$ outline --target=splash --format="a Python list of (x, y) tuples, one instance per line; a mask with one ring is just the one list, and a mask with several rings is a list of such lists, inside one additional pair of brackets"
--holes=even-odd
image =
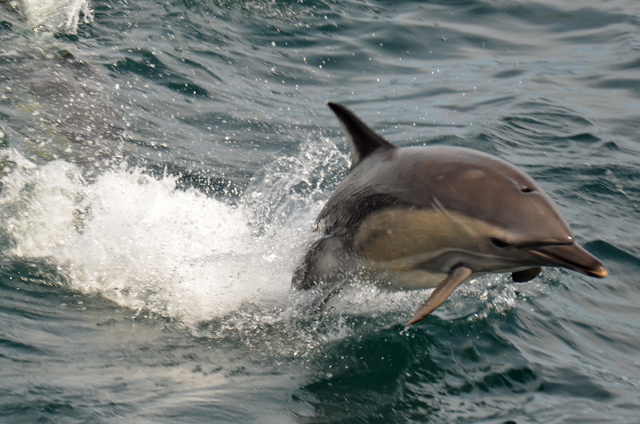
[(89, 23), (93, 21), (93, 11), (90, 6), (89, 0), (20, 0), (20, 8), (28, 24), (37, 30), (52, 30), (56, 32), (71, 34), (76, 34), (80, 23)]
[(192, 322), (227, 313), (243, 303), (266, 300), (288, 290), (289, 261), (286, 249), (271, 251), (264, 246), (270, 241), (252, 236), (246, 208), (205, 196), (196, 190), (176, 191), (176, 178), (171, 176), (155, 179), (136, 169), (129, 169), (126, 165), (109, 170), (90, 183), (83, 180), (81, 171), (76, 165), (61, 161), (50, 162), (43, 166), (37, 166), (12, 152), (10, 160), (16, 167), (4, 178), (0, 207), (8, 218), (5, 224), (14, 241), (7, 254), (23, 257), (46, 257), (58, 263), (69, 277), (73, 289), (89, 293), (99, 293), (123, 306), (136, 310), (147, 309), (155, 313)]
[(133, 311), (147, 311), (193, 324), (240, 311), (268, 311), (287, 308), (291, 301), (290, 284), (291, 274), (310, 238), (312, 223), (326, 197), (323, 193), (327, 166), (342, 168), (347, 158), (331, 143), (326, 141), (304, 151), (299, 157), (278, 159), (257, 178), (240, 198), (210, 197), (195, 189), (182, 190), (176, 189), (177, 177), (168, 175), (157, 179), (125, 164), (112, 166), (90, 181), (86, 180), (81, 166), (61, 160), (50, 161), (38, 166), (14, 150), (4, 151), (0, 161), (4, 166), (0, 196), (0, 212), (5, 216), (4, 227), (11, 240), (3, 253), (18, 258), (45, 258), (59, 265), (73, 289), (87, 293), (97, 293)]

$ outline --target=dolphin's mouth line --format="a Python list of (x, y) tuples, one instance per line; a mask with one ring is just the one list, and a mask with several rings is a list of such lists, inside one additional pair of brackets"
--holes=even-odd
[(544, 260), (549, 265), (562, 267), (571, 269), (593, 277), (603, 278), (607, 276), (608, 272), (598, 260), (581, 247), (575, 244), (557, 243), (559, 244), (544, 244), (528, 245), (520, 248)]
[(520, 249), (526, 251), (544, 259), (555, 262), (558, 261), (567, 262), (556, 256), (544, 251), (543, 248), (545, 246), (537, 246), (532, 248), (527, 246), (528, 247), (517, 247)]

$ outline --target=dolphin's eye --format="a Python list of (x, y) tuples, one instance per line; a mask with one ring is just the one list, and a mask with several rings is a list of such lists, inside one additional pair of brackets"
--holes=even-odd
[(521, 192), (524, 193), (530, 193), (534, 191), (536, 191), (532, 188), (527, 186), (522, 186), (520, 189)]
[(499, 238), (495, 237), (491, 237), (491, 243), (500, 248), (505, 248), (510, 246), (510, 243), (507, 242)]

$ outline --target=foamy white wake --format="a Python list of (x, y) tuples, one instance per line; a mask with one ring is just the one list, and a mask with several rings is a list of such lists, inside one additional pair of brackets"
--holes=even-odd
[(42, 166), (36, 166), (13, 151), (10, 160), (17, 165), (4, 179), (0, 207), (7, 218), (6, 227), (14, 242), (10, 254), (20, 257), (42, 257), (54, 260), (70, 278), (73, 288), (86, 292), (97, 292), (123, 306), (137, 310), (145, 308), (157, 313), (190, 321), (196, 321), (227, 313), (247, 302), (273, 302), (287, 297), (293, 264), (297, 257), (291, 250), (304, 240), (287, 241), (287, 233), (276, 243), (270, 235), (255, 236), (250, 225), (247, 208), (205, 196), (196, 190), (176, 191), (174, 176), (155, 179), (135, 169), (129, 169), (125, 166), (107, 171), (94, 182), (85, 183), (77, 166), (63, 161), (54, 161)]

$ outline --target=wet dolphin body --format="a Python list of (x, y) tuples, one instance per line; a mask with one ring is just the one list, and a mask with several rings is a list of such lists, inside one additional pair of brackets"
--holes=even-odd
[(323, 232), (323, 237), (312, 246), (293, 278), (293, 286), (299, 289), (326, 288), (326, 299), (341, 289), (341, 282), (354, 273), (366, 274), (383, 281), (391, 289), (406, 290), (436, 287), (424, 305), (417, 311), (408, 324), (415, 324), (430, 314), (462, 283), (474, 275), (490, 272), (511, 272), (515, 282), (529, 281), (539, 274), (542, 266), (564, 267), (594, 277), (606, 277), (607, 271), (597, 259), (576, 244), (570, 228), (553, 202), (528, 175), (502, 160), (480, 152), (463, 148), (435, 146), (398, 148), (374, 132), (345, 107), (334, 103), (328, 104), (341, 121), (349, 137), (352, 157), (349, 173), (320, 212), (316, 229)]

